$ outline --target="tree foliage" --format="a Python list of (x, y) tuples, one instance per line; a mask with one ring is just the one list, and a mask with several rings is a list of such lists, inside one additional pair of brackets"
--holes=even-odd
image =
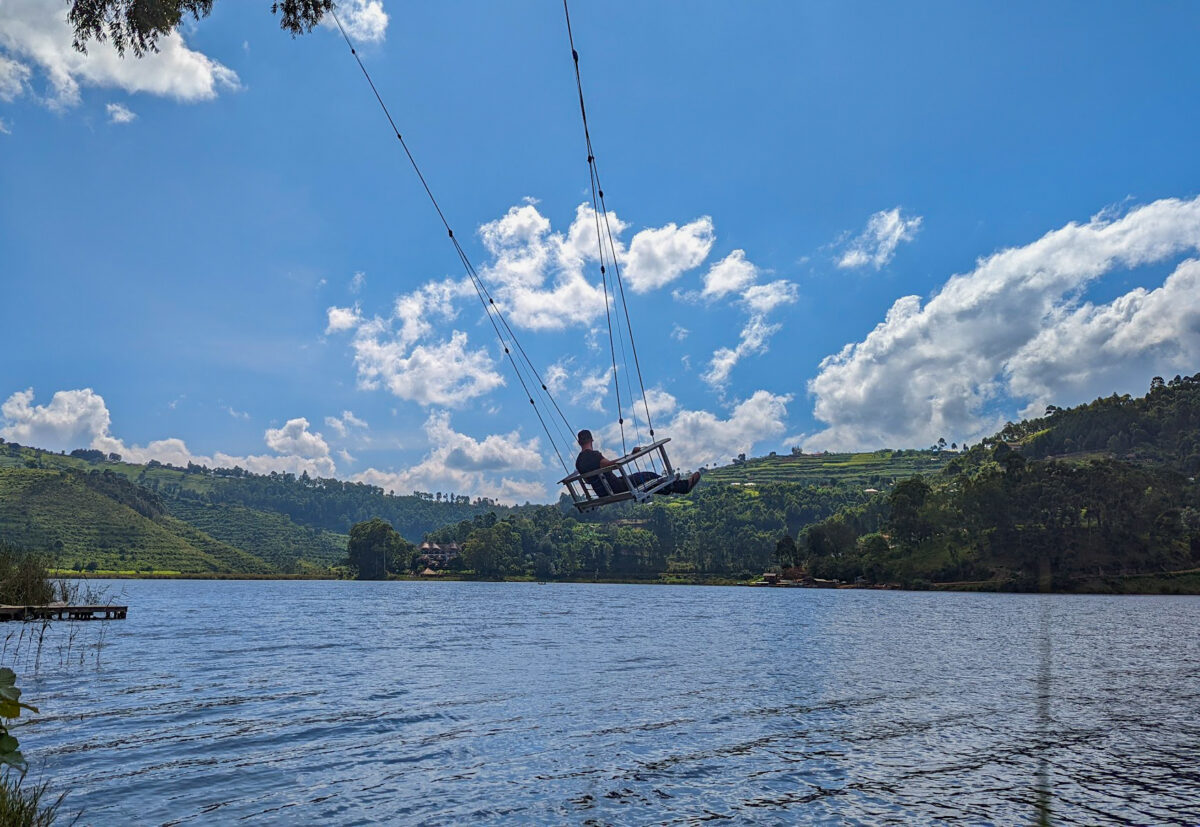
[[(90, 40), (101, 42), (110, 41), (121, 56), (128, 49), (137, 57), (157, 50), (158, 39), (170, 35), (187, 16), (197, 21), (211, 13), (214, 0), (72, 0), (67, 18), (74, 30), (74, 47), (84, 53)], [(311, 31), (333, 7), (333, 0), (282, 0), (271, 4), (271, 13), (279, 15), (281, 28), (294, 36)]]
[(389, 572), (406, 572), (410, 567), (415, 548), (406, 540), (387, 522), (377, 517), (367, 521), (355, 524), (350, 531), (348, 547), (349, 564), (355, 569), (358, 579), (369, 580), (385, 579)]

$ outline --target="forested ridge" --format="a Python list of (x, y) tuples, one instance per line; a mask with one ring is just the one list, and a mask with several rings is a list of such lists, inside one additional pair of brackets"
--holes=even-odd
[(1146, 397), (1111, 396), (1069, 409), (1050, 408), (1044, 417), (1006, 425), (999, 434), (955, 458), (938, 474), (906, 480), (865, 506), (845, 510), (808, 528), (800, 538), (797, 558), (819, 576), (918, 585), (952, 583), (981, 588), (1032, 589), (1044, 582), (1059, 590), (1200, 591), (1200, 536), (1200, 492), (1194, 478), (1200, 466), (1200, 374), (1166, 381), (1156, 376)]
[(284, 474), (255, 475), (239, 469), (134, 465), (89, 449), (62, 456), (12, 444), (0, 445), (0, 540), (56, 554), (63, 567), (142, 571), (314, 573), (344, 564), (351, 528), (380, 517), (406, 540), (386, 553), (390, 574), (422, 568), (417, 543), (458, 543), (463, 555), (447, 567), (473, 577), (527, 576), (548, 579), (742, 580), (774, 567), (788, 574), (870, 585), (1026, 589), (1048, 580), (1059, 589), (1200, 591), (1200, 520), (1195, 474), (1200, 467), (1200, 375), (1153, 381), (1146, 397), (1111, 396), (1006, 426), (997, 435), (965, 450), (893, 451), (739, 459), (711, 474), (688, 497), (659, 497), (644, 506), (623, 504), (580, 515), (565, 499), (550, 505), (499, 506), (491, 501), (440, 492), (399, 495), (359, 483)]

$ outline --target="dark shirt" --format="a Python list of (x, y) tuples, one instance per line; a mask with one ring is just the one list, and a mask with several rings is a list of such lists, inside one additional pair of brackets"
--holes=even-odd
[[(591, 477), (586, 480), (599, 497), (626, 490), (625, 486), (610, 472), (606, 472), (601, 475)], [(597, 470), (602, 467), (601, 462), (603, 458), (601, 452), (594, 450), (582, 450), (578, 455), (575, 465), (578, 472), (582, 474)]]

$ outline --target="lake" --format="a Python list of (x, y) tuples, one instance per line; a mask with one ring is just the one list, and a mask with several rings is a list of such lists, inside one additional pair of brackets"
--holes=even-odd
[(17, 732), (36, 777), (70, 791), (63, 810), (89, 824), (279, 823), (690, 824), (711, 820), (764, 824), (1035, 824), (1041, 803), (1055, 824), (1200, 824), (1200, 598), (1012, 595), (653, 586), (422, 582), (118, 581), (99, 584), (131, 610), (125, 622), (54, 625), (38, 646), (26, 638), (12, 657), (23, 623), (0, 626), (27, 699), (42, 711)]

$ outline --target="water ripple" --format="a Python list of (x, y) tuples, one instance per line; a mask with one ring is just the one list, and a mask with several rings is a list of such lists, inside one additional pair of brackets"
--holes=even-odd
[(85, 824), (298, 823), (571, 824), (991, 824), (1032, 823), (1042, 801), (1056, 824), (1200, 824), (1200, 639), (1200, 599), (1060, 597), (465, 583), (137, 582), (121, 583), (133, 608), (127, 621), (106, 624), (102, 653), (93, 659), (87, 638), (99, 627), (53, 627), (35, 672), (23, 666), (22, 685), (43, 714), (21, 725), (22, 747)]

